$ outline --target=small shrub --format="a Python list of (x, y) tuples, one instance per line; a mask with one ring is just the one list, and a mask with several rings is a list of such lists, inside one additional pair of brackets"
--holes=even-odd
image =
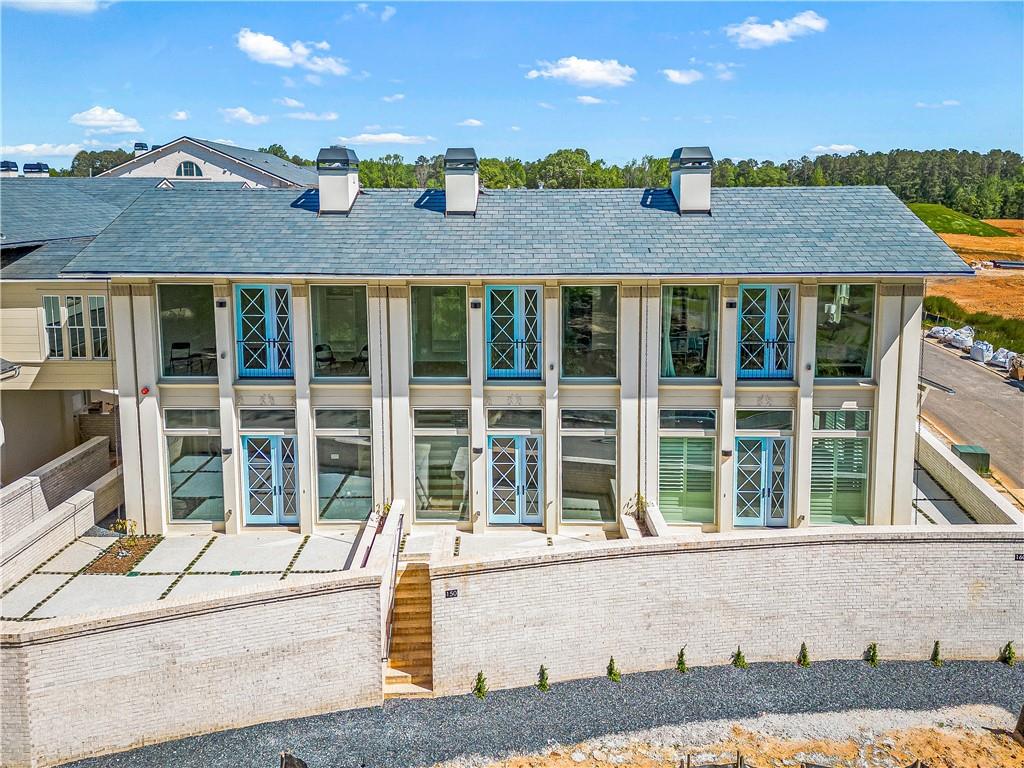
[(748, 664), (740, 647), (737, 647), (736, 652), (732, 655), (731, 662), (734, 667), (741, 669), (748, 669)]
[(879, 665), (879, 660), (878, 647), (876, 641), (869, 644), (867, 651), (866, 658), (869, 665), (873, 668), (877, 668)]
[(1009, 666), (1013, 667), (1016, 662), (1016, 654), (1013, 641), (1009, 641), (1001, 650), (999, 657), (999, 661)]
[(545, 666), (541, 665), (539, 670), (537, 688), (542, 692), (548, 692), (550, 688), (548, 672)]
[(614, 657), (610, 657), (606, 672), (608, 679), (617, 683), (621, 682), (621, 673), (618, 669), (615, 662)]
[(685, 645), (679, 651), (677, 657), (676, 666), (676, 670), (681, 673), (686, 673), (688, 669), (685, 657)]
[(489, 691), (485, 677), (481, 671), (478, 671), (472, 691), (475, 697), (481, 700), (485, 699)]
[(811, 667), (811, 663), (805, 641), (804, 643), (802, 641), (797, 660), (797, 663), (800, 667), (807, 668)]
[(943, 660), (941, 656), (940, 646), (940, 642), (936, 640), (934, 644), (930, 659), (932, 666), (938, 668), (943, 666)]
[(122, 551), (135, 548), (137, 544), (137, 526), (136, 521), (125, 518), (119, 518), (111, 523), (111, 530), (122, 535), (119, 542), (119, 546)]

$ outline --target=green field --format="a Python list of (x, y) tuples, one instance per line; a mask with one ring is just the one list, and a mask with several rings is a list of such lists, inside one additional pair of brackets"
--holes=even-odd
[(1010, 233), (979, 220), (946, 207), (940, 204), (916, 203), (911, 203), (907, 206), (927, 225), (934, 231), (938, 233), (961, 234), (988, 237), (1013, 237)]

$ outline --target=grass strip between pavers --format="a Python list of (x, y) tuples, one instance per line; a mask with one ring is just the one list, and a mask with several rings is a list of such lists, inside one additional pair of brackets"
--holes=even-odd
[(294, 565), (298, 559), (303, 549), (311, 538), (310, 535), (305, 535), (280, 578), (280, 580), (285, 580), (286, 578), (292, 570)]

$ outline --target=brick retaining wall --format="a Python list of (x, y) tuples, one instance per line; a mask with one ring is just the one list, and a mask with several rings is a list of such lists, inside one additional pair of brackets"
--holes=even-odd
[[(802, 641), (806, 641), (812, 658), (858, 658), (873, 640), (884, 658), (927, 659), (934, 640), (940, 640), (949, 658), (995, 658), (1000, 647), (1011, 639), (1024, 648), (1024, 562), (1016, 562), (1013, 555), (1024, 552), (1024, 530), (981, 526), (926, 530), (901, 527), (837, 531), (792, 531), (752, 535), (718, 534), (697, 538), (610, 542), (608, 547), (522, 557), (450, 563), (431, 567), (434, 691), (442, 695), (468, 692), (481, 669), (493, 688), (532, 685), (541, 664), (548, 666), (552, 681), (601, 675), (612, 654), (624, 672), (671, 667), (684, 643), (691, 665), (723, 664), (739, 644), (749, 661), (795, 659)], [(455, 589), (459, 596), (446, 599), (445, 591)]]

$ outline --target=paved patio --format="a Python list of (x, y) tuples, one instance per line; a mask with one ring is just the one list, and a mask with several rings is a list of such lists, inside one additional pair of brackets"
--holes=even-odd
[(943, 526), (958, 525), (973, 525), (977, 522), (969, 517), (956, 500), (943, 488), (919, 465), (915, 463), (914, 482), (914, 503), (918, 511), (918, 524)]
[[(486, 556), (502, 553), (512, 555), (534, 552), (551, 547), (568, 548), (586, 547), (605, 542), (618, 536), (601, 531), (590, 529), (574, 533), (571, 528), (564, 528), (561, 534), (551, 534), (526, 528), (490, 529), (485, 533), (477, 534), (454, 530), (454, 526), (416, 526), (405, 536), (402, 551), (402, 560), (425, 560), (433, 554), (458, 557), (471, 557)], [(451, 547), (450, 551), (443, 553), (434, 550), (440, 544)], [(438, 542), (438, 536), (447, 538), (446, 542)]]
[[(172, 598), (198, 597), (247, 585), (301, 578), (305, 575), (339, 572), (346, 569), (356, 535), (355, 531), (307, 536), (287, 531), (229, 536), (209, 533), (166, 537), (138, 563), (135, 570), (125, 575), (91, 574), (83, 571), (116, 541), (112, 535), (84, 535), (41, 564), (25, 578), (0, 595), (0, 618), (17, 620), (50, 618), (112, 610), (150, 601)], [(103, 534), (103, 530), (94, 528), (90, 533)]]

